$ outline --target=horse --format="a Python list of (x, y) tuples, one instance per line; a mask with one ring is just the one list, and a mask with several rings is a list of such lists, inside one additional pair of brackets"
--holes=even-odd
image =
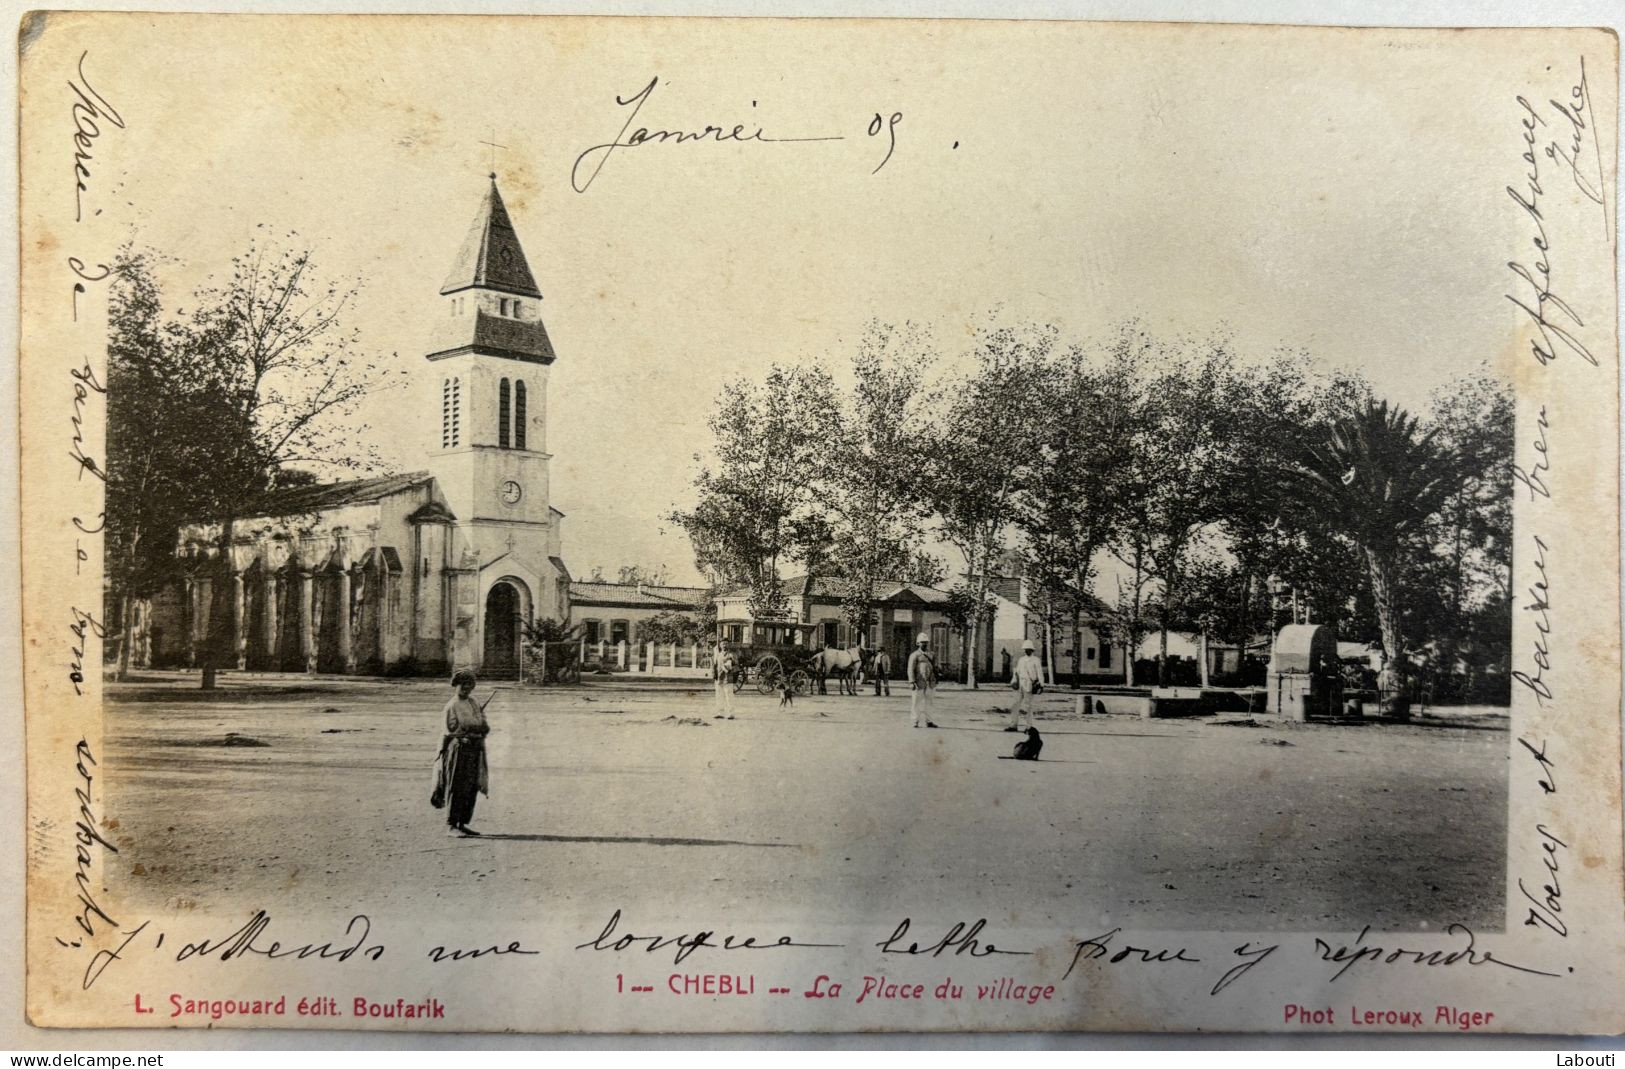
[(856, 695), (858, 685), (862, 682), (863, 674), (867, 667), (871, 650), (857, 646), (853, 646), (846, 649), (826, 648), (811, 657), (808, 663), (810, 669), (818, 679), (819, 693), (827, 695), (826, 679), (833, 675), (838, 679), (840, 693)]

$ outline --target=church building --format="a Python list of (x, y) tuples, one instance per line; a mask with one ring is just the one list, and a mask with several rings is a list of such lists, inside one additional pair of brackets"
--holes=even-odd
[(561, 557), (561, 512), (551, 506), (546, 436), (548, 374), (556, 356), (541, 316), (542, 297), (492, 174), (476, 218), (440, 291), (441, 313), (431, 334), (422, 371), (433, 383), (435, 410), (420, 423), (433, 437), (427, 471), (288, 489), (269, 495), (233, 523), (229, 547), (222, 555), (222, 524), (208, 521), (182, 527), (176, 549), (184, 577), (152, 600), (140, 662), (159, 664), (202, 664), (209, 635), (230, 634), (237, 667), (260, 670), (382, 673), (473, 667), (495, 677), (518, 672), (522, 621), (570, 617), (570, 576)]

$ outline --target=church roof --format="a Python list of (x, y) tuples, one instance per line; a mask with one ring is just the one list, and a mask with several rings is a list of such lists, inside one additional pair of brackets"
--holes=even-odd
[(443, 295), (474, 287), (480, 287), (540, 300), (541, 296), (492, 174), (490, 187), (441, 291)]
[(293, 487), (266, 494), (243, 511), (245, 516), (282, 516), (313, 512), (355, 504), (369, 503), (419, 485), (432, 477), (428, 471), (333, 483)]
[(472, 316), (438, 320), (434, 329), (429, 356), (431, 360), (466, 352), (475, 352), (535, 363), (551, 364), (556, 357), (549, 337), (541, 320), (521, 320), (492, 315), (477, 309)]

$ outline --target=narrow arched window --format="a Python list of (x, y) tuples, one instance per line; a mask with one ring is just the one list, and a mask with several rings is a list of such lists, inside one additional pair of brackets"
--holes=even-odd
[(510, 444), (509, 422), (510, 410), (510, 382), (506, 377), (500, 381), (499, 390), (499, 439), (498, 443), (500, 448), (509, 448)]
[(526, 384), (521, 380), (516, 380), (514, 399), (514, 421), (513, 436), (515, 449), (526, 449)]
[(442, 411), (442, 448), (451, 448), (460, 445), (460, 382), (458, 378), (453, 377), (443, 380)]

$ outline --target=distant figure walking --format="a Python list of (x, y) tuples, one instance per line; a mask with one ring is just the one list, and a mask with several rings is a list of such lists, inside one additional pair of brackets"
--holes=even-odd
[(442, 773), (447, 814), (448, 834), (460, 836), (478, 836), (478, 832), (468, 826), (474, 812), (478, 793), (489, 794), (489, 776), (485, 748), (485, 739), (490, 730), (484, 711), (495, 691), (481, 704), (471, 698), (477, 682), (473, 671), (461, 670), (454, 674), (451, 681), (458, 695), (449, 701), (444, 710), (446, 734), (442, 744)]
[(1042, 667), (1040, 661), (1034, 654), (1035, 644), (1029, 640), (1023, 644), (1024, 654), (1015, 664), (1012, 685), (1018, 691), (1011, 705), (1009, 720), (1004, 730), (1008, 732), (1018, 732), (1021, 712), (1026, 712), (1029, 727), (1034, 726), (1032, 699), (1035, 693), (1041, 689)]
[(871, 663), (875, 696), (890, 696), (889, 678), (892, 668), (889, 652), (881, 648), (874, 656)]
[(911, 699), (912, 728), (920, 728), (923, 715), (925, 728), (937, 728), (931, 717), (937, 678), (936, 663), (929, 649), (929, 637), (922, 634), (918, 639), (918, 648), (910, 655), (907, 668), (912, 690)]
[(1011, 679), (1011, 666), (1012, 662), (1010, 653), (1008, 649), (1001, 649), (1000, 653), (1001, 657), (1001, 678), (1007, 682)]
[(718, 715), (732, 715), (733, 678), (737, 668), (737, 660), (734, 654), (719, 643), (715, 648), (713, 660), (713, 675), (715, 694), (716, 711)]

